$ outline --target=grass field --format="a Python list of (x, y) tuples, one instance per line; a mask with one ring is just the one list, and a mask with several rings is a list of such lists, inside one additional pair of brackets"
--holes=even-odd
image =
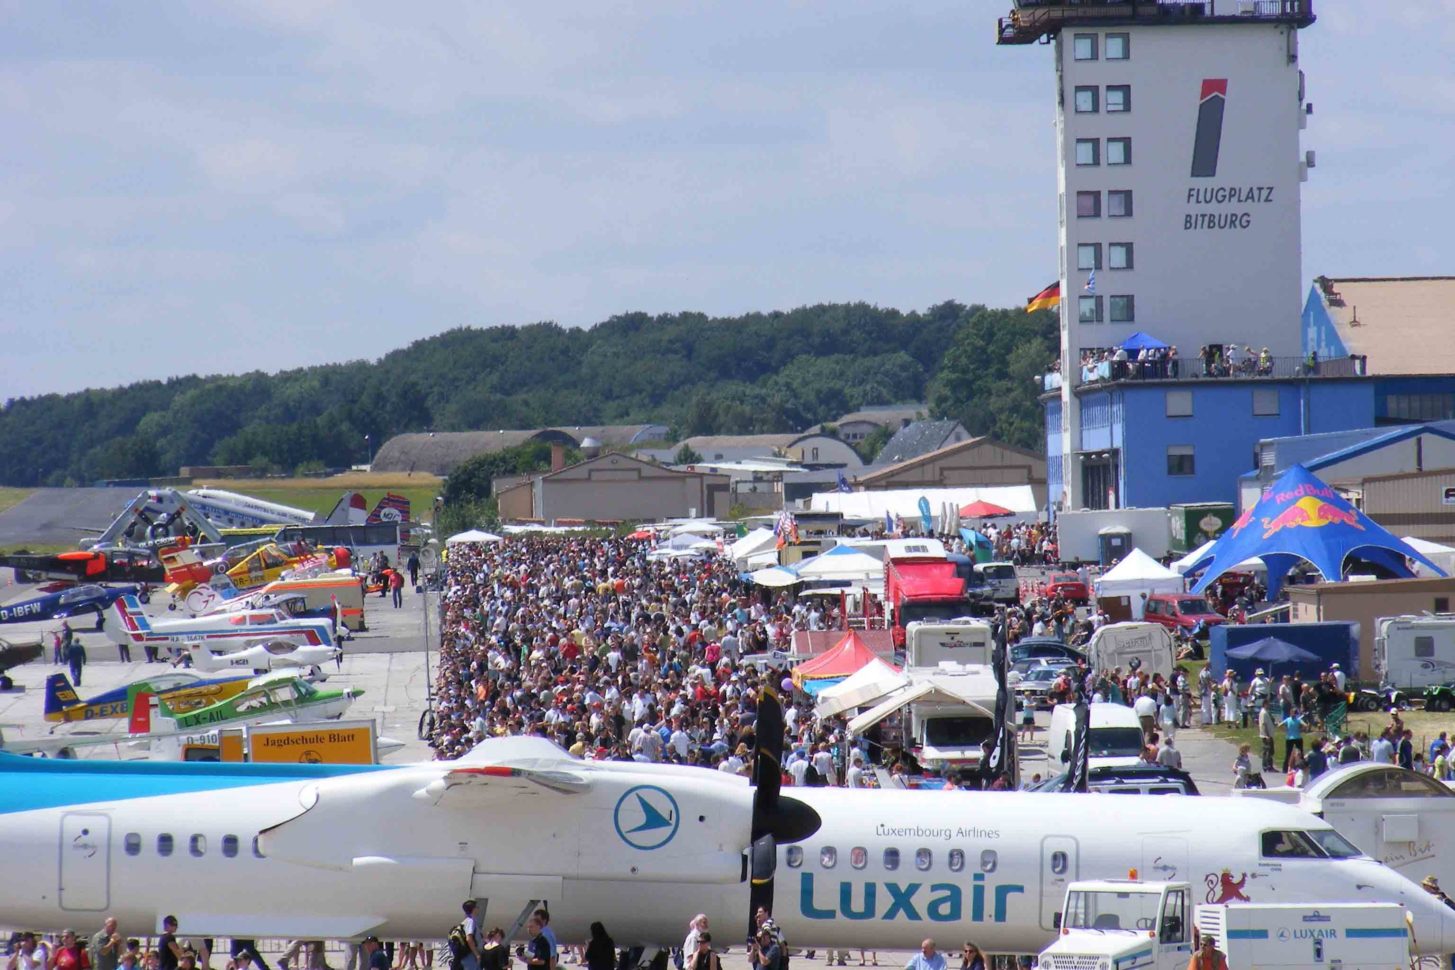
[(0, 487), (0, 513), (14, 506), (33, 493), (34, 489), (9, 487)]
[(326, 515), (334, 506), (345, 491), (357, 491), (363, 494), (370, 509), (388, 492), (400, 493), (411, 501), (411, 516), (418, 521), (431, 521), (433, 500), (440, 492), (442, 481), (435, 476), (422, 474), (366, 473), (359, 472), (322, 479), (312, 478), (277, 479), (218, 479), (198, 480), (190, 487), (205, 487), (222, 489)]

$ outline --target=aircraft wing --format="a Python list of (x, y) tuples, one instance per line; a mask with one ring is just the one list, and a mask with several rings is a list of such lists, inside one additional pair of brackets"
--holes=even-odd
[(413, 793), (415, 799), (445, 805), (475, 806), (521, 796), (532, 797), (550, 793), (579, 794), (590, 790), (591, 784), (588, 779), (573, 771), (550, 768), (527, 768), (491, 765), (456, 767)]
[(0, 673), (17, 666), (33, 661), (43, 655), (43, 644), (39, 641), (24, 643), (12, 643), (0, 638)]

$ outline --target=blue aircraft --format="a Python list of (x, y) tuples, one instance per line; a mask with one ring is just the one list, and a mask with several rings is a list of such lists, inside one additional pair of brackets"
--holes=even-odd
[(0, 605), (0, 623), (32, 622), (73, 616), (83, 613), (96, 613), (99, 623), (108, 608), (122, 596), (139, 595), (143, 587), (132, 584), (110, 587), (88, 584), (68, 588), (36, 597)]

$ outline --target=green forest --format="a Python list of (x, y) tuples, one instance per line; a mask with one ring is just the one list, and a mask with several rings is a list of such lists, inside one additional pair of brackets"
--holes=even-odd
[(696, 313), (619, 315), (588, 329), (548, 324), (454, 329), (411, 344), (376, 361), (358, 361), (269, 373), (182, 377), (112, 388), (8, 400), (0, 409), (0, 486), (87, 484), (96, 480), (171, 475), (188, 464), (250, 464), (293, 473), (359, 464), (391, 434), (421, 430), (524, 429), (555, 425), (661, 422), (677, 435), (794, 432), (864, 406), (924, 400), (934, 416), (958, 418), (970, 429), (1038, 450), (1042, 445), (1037, 379), (1055, 355), (1056, 314), (946, 302), (917, 313), (859, 304), (834, 304), (719, 319)]

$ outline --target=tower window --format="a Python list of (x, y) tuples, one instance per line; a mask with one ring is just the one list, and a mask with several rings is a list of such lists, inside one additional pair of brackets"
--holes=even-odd
[(1083, 295), (1078, 298), (1078, 322), (1084, 324), (1095, 324), (1103, 322), (1103, 306), (1102, 297)]
[(1077, 139), (1075, 143), (1075, 160), (1077, 166), (1096, 166), (1100, 164), (1100, 144), (1098, 139)]
[(1111, 270), (1129, 270), (1134, 268), (1134, 262), (1133, 243), (1108, 243), (1108, 265)]
[(1084, 271), (1102, 269), (1102, 264), (1101, 244), (1078, 244), (1077, 251), (1078, 270)]
[(1105, 92), (1106, 108), (1107, 113), (1124, 113), (1131, 111), (1131, 96), (1130, 85), (1108, 85)]
[(1106, 165), (1131, 165), (1131, 139), (1127, 137), (1120, 138), (1108, 138), (1106, 142)]
[(1078, 191), (1076, 195), (1077, 218), (1099, 218), (1101, 214), (1101, 198), (1099, 192), (1091, 191)]
[(1074, 104), (1076, 113), (1097, 113), (1099, 109), (1099, 92), (1097, 86), (1077, 86), (1074, 90)]
[(1097, 34), (1075, 34), (1073, 40), (1073, 47), (1074, 59), (1078, 61), (1092, 61), (1097, 60)]
[(1134, 295), (1111, 295), (1108, 301), (1110, 323), (1135, 323), (1134, 300)]
[(1107, 213), (1109, 217), (1131, 217), (1133, 213), (1133, 198), (1131, 190), (1109, 190), (1107, 194)]
[(1130, 58), (1130, 39), (1128, 33), (1108, 33), (1105, 37), (1105, 59), (1110, 60), (1125, 60)]

